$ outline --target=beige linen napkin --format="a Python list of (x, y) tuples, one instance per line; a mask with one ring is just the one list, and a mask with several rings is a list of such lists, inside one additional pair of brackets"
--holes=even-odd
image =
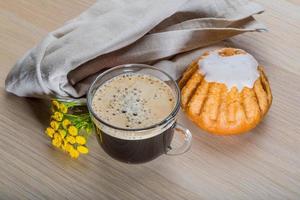
[(180, 76), (186, 65), (201, 54), (199, 48), (213, 44), (240, 33), (251, 31), (262, 31), (266, 28), (251, 16), (260, 13), (264, 10), (259, 4), (246, 0), (138, 0), (100, 0), (76, 18), (68, 22), (62, 27), (50, 33), (35, 47), (20, 59), (8, 75), (6, 81), (6, 90), (19, 96), (45, 97), (49, 96), (78, 98), (86, 94), (87, 89), (95, 77), (102, 71), (107, 68), (126, 63), (150, 63), (166, 71), (176, 79)]

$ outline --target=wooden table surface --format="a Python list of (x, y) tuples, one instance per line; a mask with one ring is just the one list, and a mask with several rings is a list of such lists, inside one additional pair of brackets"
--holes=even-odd
[(199, 130), (180, 112), (179, 121), (189, 127), (193, 133), (193, 143), (190, 152), (180, 156), (162, 156), (148, 163), (139, 165), (129, 165), (114, 160), (104, 153), (94, 137), (90, 143), (91, 153), (75, 161), (51, 147), (50, 142), (42, 132), (47, 125), (49, 116), (47, 102), (35, 99), (20, 98), (6, 93), (4, 89), (4, 79), (16, 60), (40, 40), (48, 32), (62, 25), (64, 21), (73, 18), (92, 4), (94, 0), (0, 0), (0, 83), (0, 199), (142, 199), (300, 199), (300, 60), (300, 0), (258, 0), (265, 7), (266, 12), (256, 18), (268, 26), (269, 33), (249, 33), (235, 37), (229, 41), (235, 46), (245, 49), (254, 55), (265, 68), (271, 83), (274, 98), (273, 105), (267, 117), (254, 131), (243, 135), (224, 137), (210, 135)]

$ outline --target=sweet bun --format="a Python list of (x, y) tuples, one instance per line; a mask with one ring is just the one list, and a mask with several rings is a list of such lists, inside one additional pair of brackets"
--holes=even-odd
[(183, 75), (179, 82), (179, 86), (181, 90), (181, 106), (189, 118), (201, 128), (208, 132), (221, 135), (239, 134), (253, 129), (261, 121), (268, 111), (272, 102), (272, 95), (269, 83), (263, 69), (251, 55), (241, 49), (229, 48), (225, 48), (204, 53), (199, 59), (191, 63)]

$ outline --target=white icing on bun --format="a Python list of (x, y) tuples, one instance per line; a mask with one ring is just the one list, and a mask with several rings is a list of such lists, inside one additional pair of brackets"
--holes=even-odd
[(231, 87), (236, 87), (240, 92), (244, 87), (253, 88), (255, 82), (259, 76), (258, 63), (255, 58), (251, 55), (241, 50), (240, 51), (244, 53), (227, 56), (225, 56), (220, 53), (223, 50), (216, 50), (211, 52), (206, 56), (204, 58), (200, 59), (198, 63), (199, 69), (204, 76), (206, 81), (211, 82), (224, 83), (230, 91)]

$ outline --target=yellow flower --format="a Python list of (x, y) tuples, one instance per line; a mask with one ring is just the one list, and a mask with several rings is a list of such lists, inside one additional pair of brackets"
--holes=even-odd
[(57, 145), (58, 148), (61, 147), (62, 143), (61, 140), (58, 140)]
[(66, 134), (66, 130), (60, 129), (58, 131), (62, 138), (64, 138), (65, 137), (67, 133)]
[(61, 142), (62, 140), (62, 138), (60, 134), (56, 132), (54, 135), (54, 139), (55, 139)]
[(71, 126), (71, 121), (67, 119), (65, 119), (62, 121), (62, 125), (64, 129), (67, 129), (70, 124)]
[(62, 139), (62, 143), (61, 148), (62, 150), (67, 151), (67, 149), (66, 149), (68, 145), (68, 142), (64, 139)]
[(66, 151), (65, 146), (66, 145), (62, 143), (61, 148), (63, 151)]
[(52, 115), (52, 119), (53, 118), (57, 121), (62, 121), (63, 117), (63, 113), (57, 112), (56, 112)]
[(87, 154), (89, 151), (87, 147), (85, 146), (80, 146), (82, 145), (78, 146), (77, 147), (77, 151), (83, 154)]
[(82, 145), (87, 143), (86, 142), (86, 141), (85, 137), (81, 136), (76, 136), (76, 141), (77, 143)]
[(51, 138), (52, 145), (63, 150), (63, 151), (68, 153), (72, 158), (78, 158), (82, 154), (87, 154), (89, 151), (88, 147), (86, 147), (87, 139), (88, 135), (82, 135), (81, 130), (87, 131), (89, 133), (92, 122), (89, 117), (88, 113), (84, 111), (77, 114), (75, 111), (75, 116), (68, 115), (69, 110), (73, 107), (78, 106), (75, 102), (73, 103), (63, 102), (56, 99), (51, 99), (51, 108), (52, 114), (50, 124), (48, 128), (46, 128), (45, 133)]
[(57, 148), (61, 147), (62, 143), (62, 139), (59, 133), (55, 132), (57, 133), (54, 133), (53, 139), (52, 142), (53, 146), (57, 147)]
[(68, 108), (65, 104), (61, 103), (59, 107), (59, 109), (63, 114), (64, 112), (64, 114), (68, 112)]
[(55, 146), (57, 145), (57, 141), (59, 141), (57, 139), (53, 139), (52, 141), (52, 145)]
[(52, 102), (52, 107), (57, 110), (58, 110), (60, 106), (59, 107), (59, 102), (55, 100), (52, 100), (51, 104)]
[(65, 150), (68, 152), (72, 151), (74, 149), (72, 145), (68, 143), (65, 143)]
[(55, 132), (55, 130), (53, 128), (49, 127), (48, 127), (45, 132), (46, 132), (47, 135), (51, 138), (52, 138)]
[(75, 137), (71, 136), (66, 136), (66, 141), (72, 144), (74, 144), (76, 142)]
[(51, 129), (52, 127), (54, 130), (58, 130), (59, 126), (59, 123), (57, 121), (53, 120), (50, 122)]
[(69, 131), (70, 135), (74, 136), (78, 135), (78, 130), (75, 126), (70, 126), (68, 129), (68, 133)]
[(72, 149), (69, 153), (72, 158), (78, 158), (79, 156), (79, 152), (77, 150), (73, 149)]
[(56, 138), (55, 137), (52, 141), (52, 145), (58, 148), (60, 147), (62, 143), (60, 142), (62, 141)]

